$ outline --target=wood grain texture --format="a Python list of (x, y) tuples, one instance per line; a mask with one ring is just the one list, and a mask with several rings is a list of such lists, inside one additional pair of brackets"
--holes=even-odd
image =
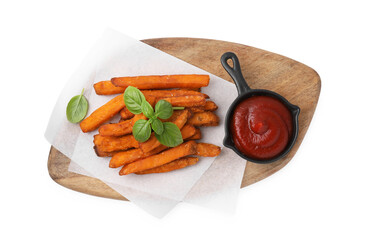
[[(277, 92), (285, 97), (292, 103), (299, 106), (302, 109), (299, 117), (299, 134), (298, 139), (294, 147), (286, 157), (273, 163), (264, 165), (248, 162), (244, 175), (241, 186), (244, 187), (259, 181), (269, 176), (283, 168), (292, 158), (298, 149), (306, 133), (314, 113), (320, 93), (321, 83), (320, 78), (314, 70), (303, 64), (283, 56), (252, 47), (234, 43), (214, 40), (186, 38), (162, 38), (156, 39), (141, 40), (145, 43), (220, 77), (231, 82), (230, 77), (222, 67), (220, 62), (220, 58), (223, 53), (230, 51), (235, 53), (238, 57), (241, 64), (243, 75), (251, 88), (267, 89)], [(48, 163), (48, 168), (51, 178), (61, 185), (74, 190), (92, 195), (115, 199), (126, 200), (125, 198), (102, 182), (97, 179), (69, 172), (67, 171), (70, 160), (54, 148), (51, 147)]]

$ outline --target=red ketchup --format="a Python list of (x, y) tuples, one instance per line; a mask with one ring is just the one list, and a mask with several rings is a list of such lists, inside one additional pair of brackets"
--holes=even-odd
[(264, 160), (272, 158), (281, 153), (286, 147), (291, 137), (293, 128), (292, 123), (292, 117), (290, 112), (286, 106), (280, 101), (274, 98), (266, 96), (255, 96), (247, 99), (237, 105), (234, 111), (231, 124), (231, 131), (236, 148), (241, 152), (249, 157), (256, 159)]

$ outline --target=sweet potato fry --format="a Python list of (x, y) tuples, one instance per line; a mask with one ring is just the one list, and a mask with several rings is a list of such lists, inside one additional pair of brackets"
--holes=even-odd
[(130, 134), (132, 133), (132, 129), (135, 122), (141, 119), (147, 119), (143, 114), (139, 114), (137, 115), (136, 115), (131, 119), (123, 121), (118, 123), (108, 124), (104, 125), (99, 128), (99, 134), (103, 136), (121, 136), (125, 135)]
[(111, 157), (117, 153), (118, 153), (118, 151), (114, 152), (103, 152), (99, 150), (97, 146), (94, 146), (94, 148), (95, 152), (98, 157)]
[(122, 151), (118, 153), (114, 154), (109, 163), (109, 167), (112, 168), (117, 168), (135, 161), (149, 156), (157, 154), (167, 149), (168, 149), (168, 147), (163, 145), (160, 145), (160, 146), (147, 153), (142, 152), (142, 150), (138, 148), (136, 149), (131, 149), (126, 151)]
[[(113, 84), (110, 80), (108, 81), (102, 81), (94, 84), (94, 88), (96, 93), (99, 95), (110, 95), (122, 93), (125, 91), (126, 87), (120, 87), (113, 85)], [(173, 91), (170, 96), (164, 95), (164, 97), (178, 96), (193, 95), (197, 95), (191, 91), (200, 92), (201, 88), (183, 88), (185, 89), (171, 90), (169, 91)], [(161, 94), (166, 94), (166, 90), (162, 90)], [(208, 96), (204, 94), (203, 95), (207, 98), (209, 97)], [(161, 90), (156, 90), (159, 91)]]
[(187, 123), (196, 127), (203, 126), (217, 126), (219, 123), (219, 117), (215, 114), (212, 112), (206, 111), (204, 112), (194, 113), (192, 117), (189, 119)]
[(204, 108), (205, 111), (214, 111), (218, 109), (218, 106), (214, 103), (216, 102), (210, 101), (206, 101), (206, 102), (203, 108)]
[(201, 88), (185, 88), (185, 90), (189, 90), (194, 91), (201, 92)]
[(189, 108), (190, 111), (194, 113), (208, 111), (213, 111), (217, 110), (218, 106), (212, 101), (206, 101), (204, 106), (200, 107), (193, 107)]
[(198, 158), (196, 157), (184, 157), (186, 158), (181, 158), (177, 160), (171, 162), (154, 168), (145, 170), (140, 172), (139, 172), (134, 173), (140, 175), (144, 174), (159, 173), (169, 172), (175, 170), (181, 169), (186, 167), (192, 165), (196, 164), (198, 162)]
[(99, 108), (94, 111), (91, 115), (86, 118), (80, 123), (80, 127), (83, 132), (89, 132), (94, 130), (109, 120), (121, 110), (125, 105), (123, 97), (123, 94), (117, 96)]
[[(140, 147), (142, 151), (146, 153), (154, 149), (160, 145), (160, 143), (155, 136), (154, 132), (149, 139), (146, 142), (140, 143)], [(179, 114), (172, 122), (177, 125), (180, 130), (183, 126), (184, 126), (187, 121), (189, 115), (189, 111), (187, 110), (183, 110), (181, 111), (174, 111), (178, 114)]]
[[(121, 152), (114, 154), (110, 161), (109, 166), (109, 167), (114, 168), (120, 167), (121, 166), (135, 161), (142, 158), (157, 154), (158, 153), (164, 150), (168, 149), (168, 147), (163, 145), (161, 145), (149, 152), (145, 153), (140, 149), (133, 149)], [(196, 133), (197, 129), (190, 125), (185, 125), (181, 130), (182, 135), (183, 139), (186, 139), (192, 136)]]
[(122, 93), (125, 91), (126, 87), (118, 87), (114, 85), (113, 85), (111, 81), (102, 81), (97, 83), (96, 84), (95, 82), (94, 87), (96, 94), (101, 95), (110, 95)]
[(126, 120), (130, 119), (135, 116), (134, 115), (134, 114), (129, 111), (125, 106), (120, 112), (121, 119)]
[(136, 87), (141, 90), (142, 89), (156, 89), (179, 88), (198, 88), (208, 86), (210, 80), (208, 75), (164, 75), (162, 76), (148, 76), (126, 77), (120, 77), (112, 78), (111, 80), (114, 85), (120, 87), (125, 87), (132, 86)]
[(182, 137), (183, 139), (187, 139), (193, 136), (197, 133), (198, 129), (194, 127), (191, 125), (186, 124), (182, 129), (181, 127), (181, 131)]
[(98, 134), (94, 136), (94, 143), (97, 147), (99, 151), (104, 152), (112, 152), (124, 150), (132, 148), (138, 148), (138, 143), (133, 136), (134, 135), (128, 135), (120, 137), (104, 136), (102, 136)]
[[(204, 106), (206, 102), (205, 98), (202, 96), (180, 96), (176, 97), (172, 97), (162, 98), (164, 100), (168, 101), (172, 106), (177, 107), (193, 107)], [(162, 99), (158, 99), (157, 101), (160, 100)]]
[(193, 141), (183, 143), (176, 147), (167, 150), (155, 155), (153, 155), (131, 163), (124, 166), (119, 173), (121, 175), (126, 175), (132, 173), (139, 172), (160, 166), (186, 156), (194, 154), (197, 152), (197, 144)]
[(180, 115), (181, 115), (183, 111), (187, 111), (188, 112), (187, 114), (187, 118), (188, 120), (191, 116), (192, 117), (193, 114), (187, 109), (183, 110), (177, 110), (173, 111), (173, 113), (171, 117), (167, 119), (161, 119), (162, 122), (175, 122)]
[(144, 97), (151, 96), (158, 98), (179, 97), (186, 96), (201, 96), (205, 98), (209, 98), (210, 97), (206, 94), (200, 93), (200, 92), (187, 89), (173, 89), (169, 90), (142, 90), (142, 93), (146, 96)]
[(200, 129), (198, 128), (196, 128), (196, 133), (190, 137), (186, 139), (189, 140), (198, 140), (202, 138), (202, 134)]
[(206, 143), (197, 143), (197, 151), (196, 155), (206, 157), (213, 157), (218, 156), (221, 152), (221, 148), (215, 145)]

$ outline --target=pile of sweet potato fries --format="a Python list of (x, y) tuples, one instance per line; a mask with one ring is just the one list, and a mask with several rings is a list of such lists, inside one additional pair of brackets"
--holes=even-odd
[[(219, 118), (214, 112), (218, 106), (212, 101), (207, 100), (209, 96), (200, 92), (200, 88), (209, 85), (209, 75), (165, 75), (163, 76), (113, 77), (110, 81), (104, 81), (94, 84), (95, 92), (100, 95), (107, 95), (120, 94), (96, 110), (80, 123), (81, 130), (86, 133), (98, 129), (99, 133), (94, 136), (94, 147), (96, 154), (100, 157), (112, 157), (109, 164), (111, 168), (122, 167), (119, 174), (124, 175), (132, 173), (138, 174), (161, 173), (183, 168), (198, 163), (198, 158), (190, 155), (209, 157), (214, 157), (219, 155), (221, 151), (220, 147), (207, 143), (198, 143), (194, 140), (201, 140), (201, 130), (197, 127), (206, 126), (218, 126)], [(184, 107), (184, 110), (176, 110), (170, 118), (162, 121), (167, 121), (175, 123), (181, 131), (184, 142), (176, 147), (170, 148), (161, 144), (153, 134), (146, 142), (138, 142), (132, 134), (133, 125), (138, 120), (147, 118), (142, 114), (134, 115), (127, 109), (124, 102), (123, 93), (128, 86), (133, 86), (141, 90), (147, 100), (153, 107), (160, 100), (166, 100), (174, 107)], [(121, 117), (120, 122), (105, 124), (118, 113)]]

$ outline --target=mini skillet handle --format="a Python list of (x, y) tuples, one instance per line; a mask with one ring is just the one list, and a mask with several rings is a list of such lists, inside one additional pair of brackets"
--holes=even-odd
[[(249, 86), (247, 84), (242, 74), (239, 61), (237, 57), (234, 53), (230, 52), (227, 52), (223, 54), (221, 58), (221, 62), (224, 68), (235, 82), (238, 92), (239, 96), (245, 93), (250, 90), (251, 90)], [(230, 66), (227, 61), (229, 61), (227, 60), (231, 59), (233, 63), (233, 67)]]

